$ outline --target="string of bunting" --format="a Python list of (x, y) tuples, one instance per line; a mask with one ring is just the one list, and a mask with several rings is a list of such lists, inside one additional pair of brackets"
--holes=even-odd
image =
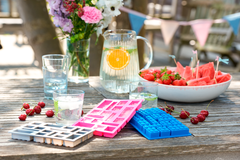
[(185, 26), (189, 25), (191, 26), (198, 41), (201, 46), (204, 46), (206, 42), (210, 29), (213, 23), (223, 23), (228, 22), (232, 29), (234, 34), (238, 35), (240, 20), (240, 12), (225, 16), (221, 19), (209, 20), (211, 19), (199, 19), (187, 22), (187, 21), (164, 20), (163, 19), (155, 18), (146, 15), (136, 11), (129, 9), (125, 7), (121, 7), (120, 10), (124, 12), (128, 13), (132, 29), (138, 34), (143, 26), (145, 20), (151, 20), (160, 21), (160, 24), (162, 33), (165, 44), (168, 45), (172, 39), (179, 26)]

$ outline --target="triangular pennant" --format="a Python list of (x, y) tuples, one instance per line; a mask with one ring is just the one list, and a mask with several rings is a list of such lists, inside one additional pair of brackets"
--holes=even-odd
[(175, 33), (178, 28), (179, 24), (177, 21), (167, 20), (161, 20), (161, 29), (164, 41), (166, 45), (168, 45), (172, 39)]
[(226, 19), (224, 20), (228, 21), (229, 24), (232, 28), (235, 35), (238, 35), (240, 20), (240, 13), (234, 13), (236, 14), (227, 15), (229, 16), (224, 16), (223, 19)]
[(132, 28), (135, 32), (136, 32), (137, 36), (140, 31), (143, 25), (145, 20), (146, 20), (146, 17), (139, 16), (131, 13), (129, 13), (129, 17), (131, 26)]
[(208, 36), (209, 30), (210, 29), (213, 22), (213, 20), (209, 20), (205, 19), (207, 20), (195, 20), (190, 22), (190, 24), (192, 28), (197, 39), (201, 46), (204, 46), (206, 42)]

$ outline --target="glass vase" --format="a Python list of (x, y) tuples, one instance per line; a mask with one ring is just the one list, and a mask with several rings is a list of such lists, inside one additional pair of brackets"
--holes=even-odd
[(90, 81), (89, 80), (89, 53), (90, 43), (90, 39), (83, 39), (78, 41), (74, 43), (71, 43), (70, 39), (67, 39), (67, 54), (68, 54), (70, 58), (70, 62), (68, 80), (70, 82), (81, 83)]

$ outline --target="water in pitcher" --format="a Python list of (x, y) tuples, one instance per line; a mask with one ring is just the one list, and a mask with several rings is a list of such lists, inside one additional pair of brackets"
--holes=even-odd
[(102, 59), (108, 62), (102, 63), (104, 62), (101, 63), (100, 74), (101, 85), (107, 90), (111, 92), (118, 93), (128, 93), (129, 91), (129, 83), (130, 81), (134, 81), (138, 79), (139, 65), (138, 57), (137, 46), (133, 46), (125, 48), (118, 46), (113, 48), (107, 47), (109, 46), (104, 46), (102, 57)]

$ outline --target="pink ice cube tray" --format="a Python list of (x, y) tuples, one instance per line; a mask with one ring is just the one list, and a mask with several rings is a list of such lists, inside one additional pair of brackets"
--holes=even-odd
[(140, 100), (118, 100), (104, 99), (103, 101), (98, 104), (98, 106), (97, 106), (90, 111), (83, 117), (73, 124), (73, 126), (78, 126), (90, 128), (95, 130), (93, 134), (99, 136), (109, 137), (112, 138), (129, 122), (136, 112), (138, 110), (141, 108), (143, 100), (139, 99)]

